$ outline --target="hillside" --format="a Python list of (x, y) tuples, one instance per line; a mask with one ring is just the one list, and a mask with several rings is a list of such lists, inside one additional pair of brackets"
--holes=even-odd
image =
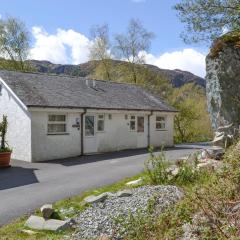
[[(49, 73), (62, 74), (76, 76), (89, 77), (93, 76), (95, 70), (98, 65), (98, 61), (90, 61), (82, 64), (74, 65), (54, 64), (48, 61), (29, 60), (28, 63), (39, 72)], [(197, 76), (189, 72), (176, 69), (176, 70), (161, 69), (156, 66), (145, 64), (144, 66), (148, 68), (151, 71), (167, 78), (171, 83), (175, 87), (180, 87), (187, 83), (195, 83), (200, 86), (205, 87), (205, 79)], [(125, 64), (124, 62), (116, 60), (111, 60), (113, 66), (117, 66), (121, 64)]]

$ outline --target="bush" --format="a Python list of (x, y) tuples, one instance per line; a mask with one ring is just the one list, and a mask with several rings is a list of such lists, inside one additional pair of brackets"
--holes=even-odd
[(178, 174), (177, 174), (175, 179), (174, 179), (177, 183), (181, 185), (185, 185), (193, 183), (194, 181), (198, 179), (199, 174), (199, 170), (196, 169), (196, 165), (192, 165), (188, 163), (184, 162), (182, 162), (181, 164), (180, 162), (179, 170)]
[(158, 155), (154, 155), (153, 151), (153, 147), (150, 147), (149, 149), (150, 155), (149, 159), (145, 162), (145, 167), (146, 171), (151, 183), (154, 184), (167, 184), (168, 182), (168, 176), (169, 174), (167, 170), (170, 164), (169, 163), (166, 159), (165, 155), (162, 150), (161, 153)]

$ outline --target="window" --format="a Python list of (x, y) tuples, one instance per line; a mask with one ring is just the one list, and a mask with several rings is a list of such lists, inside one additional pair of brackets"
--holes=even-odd
[(156, 116), (156, 130), (165, 130), (166, 128), (166, 121), (165, 117), (160, 116)]
[(97, 126), (97, 131), (101, 132), (104, 131), (104, 114), (100, 114), (102, 115), (98, 115)]
[(95, 120), (94, 122), (94, 116), (86, 116), (85, 119), (85, 136), (93, 136), (95, 135), (94, 124)]
[(135, 116), (131, 116), (130, 119), (130, 131), (135, 131), (136, 129), (136, 117)]
[(67, 126), (66, 119), (66, 115), (48, 115), (48, 134), (63, 134), (67, 132)]
[(137, 132), (144, 132), (144, 117), (142, 116), (138, 116), (137, 119)]

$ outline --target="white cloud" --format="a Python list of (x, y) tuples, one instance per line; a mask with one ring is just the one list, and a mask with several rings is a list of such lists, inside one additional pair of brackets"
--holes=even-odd
[(32, 32), (35, 39), (34, 47), (31, 49), (29, 58), (40, 60), (48, 60), (54, 63), (61, 63), (77, 64), (85, 62), (88, 60), (89, 52), (89, 46), (91, 42), (87, 37), (82, 34), (71, 29), (67, 30), (62, 29), (58, 28), (56, 34), (49, 34), (41, 27), (36, 27), (36, 26), (32, 28)]
[[(36, 27), (36, 26), (32, 28), (32, 32), (35, 39), (35, 42), (30, 52), (29, 59), (44, 60), (48, 60), (54, 63), (69, 64), (77, 64), (85, 62), (89, 60), (89, 47), (92, 43), (87, 37), (82, 34), (71, 29), (65, 30), (60, 28), (56, 30), (56, 34), (50, 34), (45, 31), (42, 27)], [(190, 48), (179, 51), (167, 52), (159, 56), (144, 52), (140, 53), (145, 55), (146, 62), (157, 66), (161, 68), (170, 69), (179, 69), (189, 71), (199, 76), (205, 77), (205, 55), (202, 53)], [(137, 1), (142, 1), (140, 0), (134, 0)]]
[(190, 48), (186, 49), (184, 49), (180, 51), (167, 52), (159, 56), (155, 56), (151, 54), (147, 53), (144, 53), (146, 62), (150, 64), (155, 65), (161, 68), (174, 70), (172, 69), (179, 69), (191, 72), (199, 76), (204, 77), (205, 75), (205, 58), (206, 56), (202, 53)]

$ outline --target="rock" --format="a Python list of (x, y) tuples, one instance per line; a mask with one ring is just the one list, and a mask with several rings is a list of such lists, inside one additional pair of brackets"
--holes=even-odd
[(131, 185), (139, 185), (143, 183), (143, 179), (141, 178), (138, 179), (133, 181), (131, 181), (126, 183), (126, 185), (130, 186)]
[(169, 167), (166, 169), (167, 172), (173, 176), (176, 176), (179, 172), (179, 167), (175, 166), (177, 165), (173, 165)]
[[(235, 128), (238, 128), (240, 123), (240, 118), (239, 120), (240, 112), (239, 96), (240, 90), (240, 48), (236, 48), (233, 43), (227, 43), (229, 44), (224, 44), (223, 48), (214, 56), (210, 53), (206, 58), (206, 88), (207, 102), (213, 129), (217, 130), (221, 126), (228, 126), (232, 123)], [(226, 129), (220, 129), (222, 131)]]
[(123, 191), (118, 191), (116, 194), (117, 197), (128, 197), (132, 195), (133, 194), (131, 190), (121, 190)]
[(104, 234), (102, 234), (99, 239), (100, 240), (110, 240), (110, 237), (108, 235)]
[(233, 213), (240, 211), (240, 203), (239, 203), (232, 208), (232, 212), (235, 212)]
[(53, 213), (54, 211), (52, 204), (47, 204), (43, 205), (40, 209), (41, 212), (43, 217), (46, 219), (49, 219)]
[(25, 224), (25, 226), (32, 229), (41, 230), (57, 231), (66, 229), (70, 227), (70, 222), (69, 220), (65, 221), (58, 220), (54, 219), (49, 219), (47, 220), (42, 217), (37, 216), (33, 215), (31, 215), (28, 219)]
[(158, 186), (144, 186), (131, 189), (132, 193), (132, 197), (108, 197), (103, 203), (99, 202), (90, 206), (81, 212), (74, 218), (76, 223), (74, 226), (76, 231), (72, 235), (72, 239), (76, 240), (83, 239), (98, 239), (103, 234), (112, 237), (109, 239), (124, 239), (127, 229), (132, 220), (132, 216), (137, 217), (141, 214), (148, 216), (149, 212), (149, 202), (155, 200), (153, 215), (157, 216), (166, 210), (170, 206), (180, 200), (183, 196), (183, 192), (175, 186)]
[(108, 193), (106, 192), (107, 193), (103, 193), (97, 196), (93, 195), (91, 195), (85, 198), (84, 201), (84, 202), (92, 204), (94, 203), (101, 202), (106, 201), (104, 200), (108, 197)]
[(29, 235), (34, 235), (38, 233), (31, 230), (26, 229), (22, 229), (21, 232)]
[(197, 164), (197, 169), (205, 169), (203, 168), (207, 169), (212, 170), (217, 170), (221, 169), (221, 168), (223, 165), (224, 164), (220, 161), (215, 160), (211, 159), (209, 159), (204, 162), (200, 162), (202, 163)]
[(220, 160), (222, 157), (225, 151), (222, 147), (214, 146), (208, 149), (207, 150), (208, 153), (210, 157), (211, 158), (216, 160)]
[(209, 169), (213, 169), (213, 167), (212, 163), (208, 161), (209, 162), (205, 162), (197, 164), (197, 169), (204, 169), (202, 168)]

